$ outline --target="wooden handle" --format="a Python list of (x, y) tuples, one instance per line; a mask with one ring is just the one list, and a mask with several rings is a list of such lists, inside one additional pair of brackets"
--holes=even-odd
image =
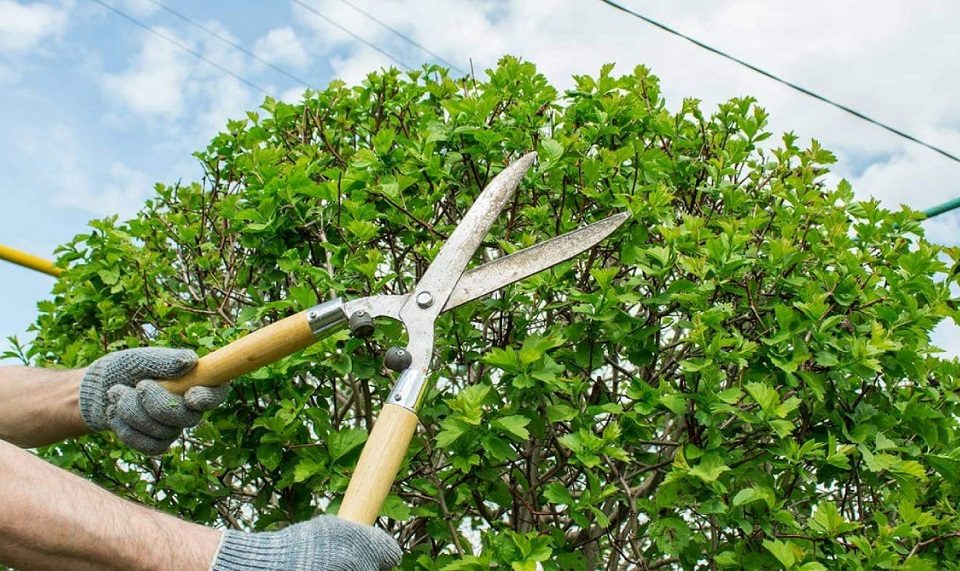
[(182, 394), (192, 386), (216, 386), (278, 360), (312, 344), (316, 339), (310, 327), (306, 310), (257, 330), (201, 358), (193, 369), (185, 375), (176, 379), (160, 382), (161, 386), (174, 393)]
[(418, 417), (414, 412), (397, 405), (387, 404), (383, 408), (365, 445), (339, 511), (338, 517), (361, 524), (370, 525), (374, 523), (395, 479), (418, 422)]

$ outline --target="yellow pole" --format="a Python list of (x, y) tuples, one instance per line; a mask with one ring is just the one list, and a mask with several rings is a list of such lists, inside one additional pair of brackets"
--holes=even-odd
[(51, 262), (42, 258), (0, 244), (0, 258), (18, 265), (57, 277), (61, 274), (62, 270)]

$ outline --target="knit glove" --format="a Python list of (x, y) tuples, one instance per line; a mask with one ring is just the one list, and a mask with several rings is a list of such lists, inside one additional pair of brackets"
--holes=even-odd
[(99, 359), (89, 366), (80, 384), (79, 395), (80, 412), (85, 423), (95, 431), (112, 430), (124, 444), (147, 454), (154, 455), (164, 452), (185, 428), (195, 426), (199, 421), (203, 412), (214, 408), (224, 401), (229, 389), (226, 385), (215, 387), (192, 387), (182, 396), (170, 392), (161, 387), (154, 379), (173, 379), (183, 375), (195, 366), (198, 357), (192, 350), (155, 348), (138, 348), (114, 352)]
[(225, 532), (209, 571), (295, 570), (300, 571), (387, 571), (400, 563), (402, 553), (396, 542), (386, 533), (379, 529), (346, 521), (333, 516), (320, 516), (308, 521), (294, 525), (277, 532), (250, 533), (231, 530)]

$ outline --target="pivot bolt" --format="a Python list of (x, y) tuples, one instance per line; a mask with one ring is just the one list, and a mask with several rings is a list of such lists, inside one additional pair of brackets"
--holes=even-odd
[(419, 307), (423, 309), (429, 308), (433, 303), (433, 296), (427, 291), (421, 291), (416, 297), (416, 302)]
[(350, 316), (348, 322), (349, 329), (354, 336), (360, 338), (365, 338), (370, 336), (374, 330), (374, 323), (372, 318), (368, 312), (364, 311), (357, 311)]
[(389, 348), (384, 355), (384, 365), (389, 369), (399, 372), (409, 368), (412, 362), (412, 356), (409, 352), (402, 348), (394, 346)]

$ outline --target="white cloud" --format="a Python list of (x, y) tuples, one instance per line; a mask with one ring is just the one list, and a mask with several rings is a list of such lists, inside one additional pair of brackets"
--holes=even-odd
[(312, 62), (310, 57), (294, 30), (288, 27), (271, 29), (266, 35), (255, 42), (253, 51), (257, 56), (278, 66), (291, 66), (297, 69), (304, 69)]
[(45, 203), (99, 217), (117, 214), (123, 218), (130, 217), (142, 207), (145, 200), (154, 194), (152, 180), (144, 173), (119, 161), (115, 161), (107, 166), (98, 166), (93, 162), (81, 136), (70, 127), (61, 124), (49, 126), (41, 132), (26, 132), (20, 137), (18, 149), (25, 161), (43, 162), (44, 168), (36, 173), (35, 184), (37, 195), (47, 197)]
[[(173, 44), (155, 35), (144, 33), (141, 50), (133, 59), (130, 67), (125, 71), (113, 74), (107, 73), (101, 79), (103, 87), (110, 95), (137, 114), (151, 118), (159, 116), (178, 117), (183, 113), (185, 105), (184, 98), (185, 85), (191, 73), (191, 56)], [(173, 31), (158, 27), (158, 32), (180, 41)]]
[(306, 88), (300, 87), (293, 87), (282, 92), (278, 99), (282, 101), (294, 104), (302, 102)]
[[(251, 69), (251, 63), (246, 56), (209, 35), (195, 31), (194, 36), (159, 27), (159, 32), (203, 55), (204, 61), (166, 40), (153, 34), (140, 34), (141, 48), (131, 59), (128, 67), (122, 71), (102, 74), (101, 81), (104, 90), (130, 113), (111, 112), (103, 117), (113, 127), (129, 127), (131, 122), (143, 121), (161, 130), (165, 136), (179, 141), (183, 148), (191, 149), (203, 144), (211, 135), (224, 128), (229, 118), (242, 117), (245, 111), (256, 107), (262, 95), (250, 85), (217, 67), (225, 68), (240, 77), (245, 77)], [(231, 32), (217, 22), (206, 22), (204, 26), (222, 36), (232, 38)]]
[(330, 59), (330, 64), (333, 70), (334, 77), (350, 84), (360, 83), (371, 72), (384, 67), (389, 67), (390, 63), (385, 56), (365, 46), (357, 49), (347, 56), (332, 55)]
[(117, 214), (122, 219), (129, 218), (141, 208), (146, 200), (154, 194), (152, 185), (145, 174), (122, 163), (115, 163), (109, 166), (109, 177), (103, 186), (93, 185), (87, 172), (77, 169), (67, 172), (63, 179), (63, 189), (53, 197), (54, 203), (60, 206), (76, 208), (82, 211), (99, 217)]
[[(912, 208), (923, 209), (938, 204), (953, 196), (960, 195), (960, 188), (955, 185), (944, 187), (944, 181), (956, 177), (960, 172), (960, 165), (926, 149), (913, 145), (904, 145), (902, 151), (884, 160), (871, 164), (859, 175), (850, 178), (851, 183), (860, 191), (861, 195), (869, 195), (881, 200), (889, 207), (895, 208), (902, 203), (909, 204)], [(953, 130), (944, 129), (924, 131), (921, 135), (932, 140), (938, 140), (947, 148), (960, 149), (960, 132)]]
[(370, 22), (341, 2), (326, 0), (303, 0), (310, 9), (304, 7), (298, 2), (291, 2), (291, 9), (297, 22), (313, 32), (313, 39), (317, 48), (324, 52), (329, 52), (338, 47), (353, 45), (356, 41), (352, 36), (330, 22), (332, 20), (339, 23), (342, 27), (353, 31), (362, 37), (369, 35)]
[[(184, 125), (185, 135), (189, 138), (188, 148), (204, 145), (214, 133), (225, 129), (228, 119), (245, 117), (245, 112), (256, 108), (265, 96), (259, 89), (274, 93), (272, 86), (260, 84), (257, 89), (205, 62), (191, 57), (191, 75), (186, 87), (195, 117), (191, 119), (194, 125)], [(194, 38), (199, 50), (207, 60), (212, 61), (248, 80), (256, 79), (252, 73), (254, 64), (248, 57), (229, 46), (202, 33)], [(220, 22), (205, 22), (206, 27), (214, 30), (221, 36), (230, 38), (234, 42), (240, 43)]]
[(0, 50), (10, 52), (23, 52), (34, 49), (50, 39), (59, 37), (66, 30), (71, 3), (58, 6), (40, 3), (24, 4), (11, 0), (0, 0)]
[(922, 223), (925, 231), (925, 237), (932, 242), (952, 246), (960, 245), (960, 212), (954, 211), (937, 216)]
[(931, 338), (932, 343), (945, 351), (942, 356), (949, 357), (953, 357), (960, 356), (960, 329), (954, 321), (950, 319), (945, 319), (939, 323), (932, 333)]

